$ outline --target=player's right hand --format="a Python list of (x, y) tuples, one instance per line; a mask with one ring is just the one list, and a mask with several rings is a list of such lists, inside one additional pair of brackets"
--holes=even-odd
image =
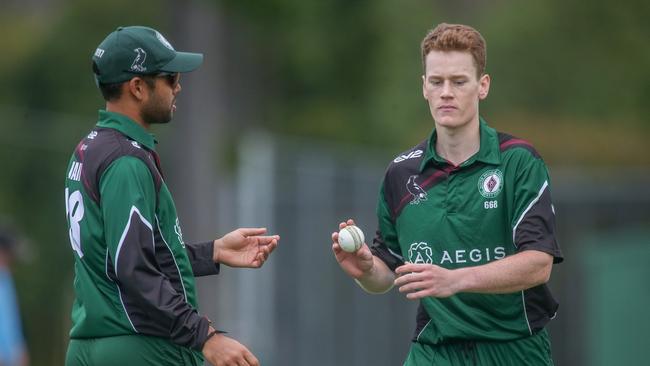
[[(350, 253), (343, 250), (338, 243), (338, 232), (332, 232), (332, 249), (337, 261), (343, 270), (350, 276), (356, 279), (358, 279), (368, 274), (372, 270), (374, 262), (373, 260), (373, 256), (369, 248), (365, 243), (355, 252)], [(352, 219), (349, 219), (345, 222), (341, 222), (339, 225), (339, 230), (349, 225), (356, 225)]]
[(202, 352), (206, 359), (211, 365), (218, 366), (259, 366), (259, 362), (255, 356), (243, 345), (237, 341), (222, 334), (217, 334), (208, 339), (204, 346)]

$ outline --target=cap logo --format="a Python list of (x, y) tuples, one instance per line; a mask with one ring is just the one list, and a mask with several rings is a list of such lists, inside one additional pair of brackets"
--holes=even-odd
[(97, 48), (94, 54), (95, 57), (100, 58), (102, 57), (105, 52), (105, 50), (100, 48)]
[(174, 49), (170, 43), (157, 31), (155, 31), (155, 34), (158, 40), (167, 48), (173, 51), (174, 51)]
[(145, 61), (146, 57), (146, 52), (141, 48), (137, 48), (133, 50), (136, 52), (136, 56), (130, 68), (132, 71), (139, 72), (146, 72), (146, 67), (144, 66), (143, 65)]

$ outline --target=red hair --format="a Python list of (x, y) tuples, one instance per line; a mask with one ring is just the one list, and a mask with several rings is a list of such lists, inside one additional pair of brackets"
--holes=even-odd
[(477, 72), (477, 78), (485, 73), (486, 61), (486, 42), (480, 33), (475, 29), (466, 25), (441, 23), (433, 29), (428, 32), (421, 44), (421, 49), (423, 66), (426, 70), (426, 57), (432, 50), (441, 51), (455, 51), (468, 52), (472, 55)]

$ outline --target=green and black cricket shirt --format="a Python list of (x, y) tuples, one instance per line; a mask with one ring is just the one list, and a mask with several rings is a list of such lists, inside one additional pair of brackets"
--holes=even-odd
[[(449, 269), (482, 265), (525, 250), (536, 250), (552, 254), (555, 264), (564, 260), (555, 237), (555, 214), (551, 199), (548, 173), (544, 162), (530, 143), (506, 134), (498, 133), (480, 119), (480, 149), (475, 155), (459, 166), (452, 165), (435, 153), (436, 131), (426, 140), (395, 158), (388, 167), (380, 190), (377, 211), (379, 226), (372, 248), (373, 254), (380, 258), (393, 270), (404, 262), (433, 264)], [(458, 340), (506, 341), (527, 336), (540, 331), (549, 320), (555, 316), (558, 305), (545, 284), (520, 292), (505, 294), (460, 293), (448, 298), (428, 297), (420, 300), (414, 341), (435, 345)]]
[(164, 181), (155, 147), (154, 136), (126, 116), (101, 110), (97, 125), (77, 146), (70, 160), (65, 181), (65, 199), (70, 242), (74, 251), (75, 269), (74, 287), (76, 296), (72, 311), (71, 338), (92, 338), (134, 334), (141, 334), (165, 338), (176, 344), (194, 349), (198, 358), (207, 335), (210, 321), (198, 314), (195, 282), (193, 277), (219, 273), (219, 266), (212, 261), (213, 242), (191, 245), (183, 242), (181, 229), (172, 197)]

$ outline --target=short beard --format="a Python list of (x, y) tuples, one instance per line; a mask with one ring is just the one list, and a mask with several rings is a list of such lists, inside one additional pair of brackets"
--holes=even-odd
[(144, 122), (150, 125), (155, 124), (165, 124), (170, 122), (172, 118), (172, 112), (171, 108), (163, 106), (160, 102), (160, 100), (152, 98), (149, 102), (142, 107), (141, 112), (141, 117)]

